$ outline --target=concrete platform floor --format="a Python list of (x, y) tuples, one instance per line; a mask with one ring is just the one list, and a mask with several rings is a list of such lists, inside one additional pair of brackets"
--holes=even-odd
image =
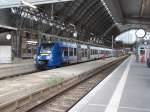
[(70, 112), (150, 112), (150, 70), (146, 65), (146, 64), (137, 63), (134, 56), (132, 56), (125, 61), (101, 83), (86, 96), (69, 111)]

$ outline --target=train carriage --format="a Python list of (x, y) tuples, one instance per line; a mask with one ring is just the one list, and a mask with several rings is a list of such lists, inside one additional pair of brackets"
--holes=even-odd
[(88, 61), (104, 58), (103, 57), (105, 54), (105, 58), (113, 56), (112, 55), (112, 50), (107, 48), (98, 47), (90, 45), (82, 44), (78, 44), (74, 42), (53, 42), (51, 43), (45, 43), (39, 44), (38, 48), (37, 49), (37, 55), (35, 57), (35, 61), (37, 68), (41, 69), (45, 69), (59, 66), (63, 64), (69, 64)]

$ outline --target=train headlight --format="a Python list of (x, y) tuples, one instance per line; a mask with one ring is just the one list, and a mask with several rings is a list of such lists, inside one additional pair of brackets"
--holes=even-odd
[(46, 59), (50, 59), (50, 56), (46, 56)]
[(40, 56), (37, 56), (37, 59), (40, 59)]

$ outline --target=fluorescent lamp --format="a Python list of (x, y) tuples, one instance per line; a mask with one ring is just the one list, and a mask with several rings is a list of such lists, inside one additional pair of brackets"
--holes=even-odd
[(39, 43), (36, 41), (27, 41), (27, 43), (35, 44)]
[(24, 1), (25, 0), (21, 0), (21, 2), (25, 5), (30, 7), (36, 9), (37, 7), (29, 3)]

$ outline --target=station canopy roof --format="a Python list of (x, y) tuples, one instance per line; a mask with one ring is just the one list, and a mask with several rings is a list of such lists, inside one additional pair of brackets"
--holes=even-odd
[(105, 1), (107, 4), (109, 8), (110, 9), (113, 16), (117, 23), (119, 23), (118, 25), (121, 32), (125, 30), (136, 28), (144, 28), (144, 29), (149, 31), (150, 27), (150, 6), (149, 8), (150, 4), (150, 0), (105, 0)]
[[(64, 23), (70, 23), (70, 25), (72, 25), (74, 30), (75, 30), (87, 39), (87, 37), (96, 37), (102, 40), (106, 40), (109, 44), (111, 43), (112, 35), (116, 36), (117, 35), (121, 32), (133, 28), (142, 28), (149, 29), (150, 16), (149, 12), (150, 8), (149, 6), (150, 4), (150, 0), (74, 0), (65, 2), (55, 3), (53, 5), (54, 7), (52, 8), (52, 4), (44, 2), (38, 4), (39, 0), (34, 0), (38, 3), (35, 2), (39, 10), (39, 11), (44, 12), (51, 17), (53, 14), (54, 18), (52, 19), (56, 19), (60, 18)], [(60, 34), (62, 32), (56, 31)], [(55, 1), (59, 1), (61, 0), (57, 0)], [(52, 14), (52, 10), (54, 11)], [(92, 38), (95, 40), (97, 39)], [(45, 1), (47, 0), (42, 0)], [(51, 1), (53, 0), (48, 0)]]

